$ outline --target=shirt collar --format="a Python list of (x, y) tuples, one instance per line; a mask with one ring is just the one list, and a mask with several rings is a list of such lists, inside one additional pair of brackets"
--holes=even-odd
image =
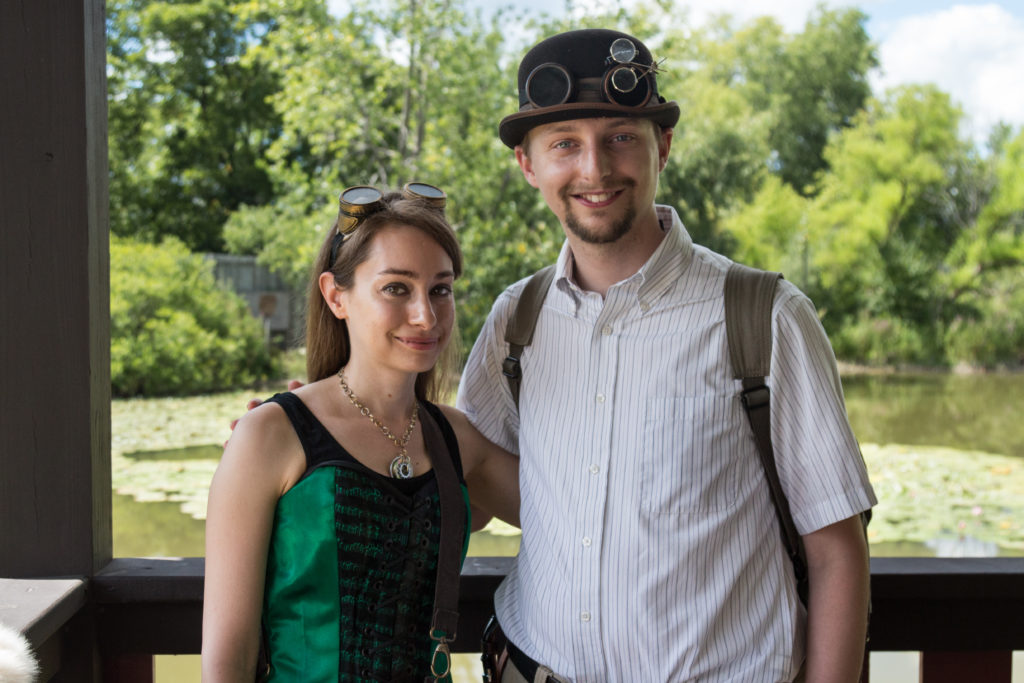
[[(634, 284), (638, 301), (641, 306), (646, 306), (658, 298), (674, 283), (678, 280), (693, 258), (694, 248), (693, 242), (673, 206), (655, 205), (657, 216), (666, 234), (661, 243), (645, 264), (632, 276), (612, 287), (617, 287), (628, 283)], [(573, 300), (578, 309), (583, 292), (573, 280), (573, 256), (568, 240), (563, 243), (555, 268), (556, 275), (555, 286)]]

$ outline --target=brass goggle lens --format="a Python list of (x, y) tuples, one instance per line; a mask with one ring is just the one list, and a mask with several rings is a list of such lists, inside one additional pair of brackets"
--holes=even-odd
[[(339, 198), (339, 217), (337, 223), (337, 231), (345, 237), (351, 234), (366, 217), (380, 210), (383, 206), (383, 193), (376, 188), (366, 185), (349, 187), (342, 192)], [(446, 193), (436, 186), (419, 182), (409, 182), (404, 185), (402, 192), (407, 198), (421, 200), (434, 208), (443, 209), (446, 203)]]

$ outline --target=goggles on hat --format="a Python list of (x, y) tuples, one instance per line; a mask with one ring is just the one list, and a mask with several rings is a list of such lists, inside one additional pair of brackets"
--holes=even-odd
[[(383, 209), (383, 193), (375, 187), (362, 185), (363, 186), (353, 186), (343, 190), (339, 198), (339, 214), (336, 226), (337, 230), (332, 244), (329, 264), (333, 265), (336, 259), (338, 250), (341, 245), (367, 217)], [(402, 192), (406, 198), (423, 201), (429, 206), (440, 210), (444, 209), (446, 202), (446, 193), (436, 186), (419, 182), (410, 182), (403, 185)]]
[(534, 68), (527, 78), (524, 87), (527, 99), (534, 108), (545, 108), (575, 101), (605, 101), (629, 107), (641, 107), (647, 104), (654, 89), (650, 79), (652, 73), (657, 73), (657, 64), (644, 65), (633, 61), (639, 55), (635, 44), (627, 38), (618, 38), (612, 42), (605, 64), (611, 65), (601, 78), (591, 78), (575, 79), (565, 66), (549, 61)]

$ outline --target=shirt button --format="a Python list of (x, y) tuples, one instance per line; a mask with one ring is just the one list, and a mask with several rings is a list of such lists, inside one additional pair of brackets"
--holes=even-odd
[(613, 330), (611, 326), (609, 325), (605, 325), (602, 329), (601, 331), (604, 336), (608, 336), (612, 334)]
[(584, 537), (582, 540), (582, 545), (585, 547), (590, 547), (592, 543), (592, 542), (590, 537)]
[(640, 307), (641, 311), (646, 312), (650, 311), (651, 305), (647, 302), (641, 302)]
[(596, 401), (599, 403), (604, 403), (605, 401), (605, 395), (602, 393), (598, 393), (596, 396)]
[(582, 611), (580, 615), (580, 620), (583, 622), (588, 622), (591, 620), (591, 616), (590, 612), (586, 611)]
[(594, 464), (590, 465), (589, 470), (592, 474), (598, 474), (600, 470), (600, 468), (597, 464)]

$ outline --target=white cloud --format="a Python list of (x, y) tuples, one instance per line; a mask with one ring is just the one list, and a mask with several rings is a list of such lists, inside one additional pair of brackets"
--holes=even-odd
[(880, 94), (888, 87), (906, 83), (932, 83), (951, 96), (968, 114), (965, 132), (977, 141), (984, 140), (993, 125), (1000, 120), (1018, 126), (1024, 125), (1024, 89), (1021, 84), (1024, 67), (1024, 21), (997, 4), (957, 5), (942, 10), (907, 17), (892, 22), (881, 41), (879, 52), (882, 69), (873, 79), (874, 90)]

